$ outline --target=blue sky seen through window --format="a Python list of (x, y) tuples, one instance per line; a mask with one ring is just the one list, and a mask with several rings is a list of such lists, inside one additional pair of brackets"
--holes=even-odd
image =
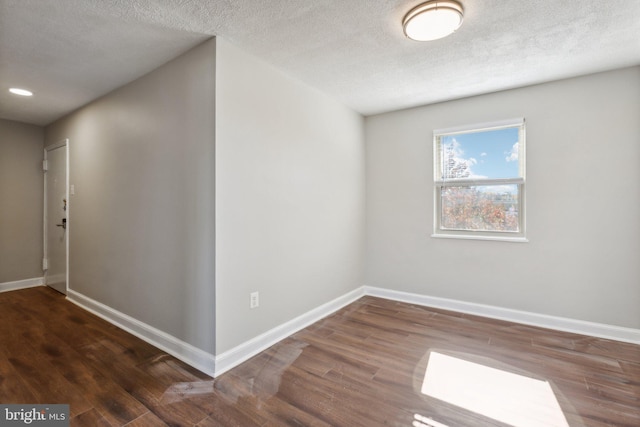
[(457, 162), (465, 163), (470, 173), (469, 178), (487, 178), (491, 179), (502, 178), (514, 178), (520, 176), (518, 156), (518, 134), (520, 130), (516, 127), (488, 131), (442, 136), (441, 143), (445, 152), (449, 151)]

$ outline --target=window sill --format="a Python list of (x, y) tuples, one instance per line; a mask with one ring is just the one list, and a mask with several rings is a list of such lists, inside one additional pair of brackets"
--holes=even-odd
[(518, 243), (526, 243), (530, 241), (527, 238), (523, 237), (507, 237), (495, 236), (475, 235), (441, 234), (432, 234), (431, 237), (434, 238), (452, 239), (473, 240), (501, 241), (505, 242)]

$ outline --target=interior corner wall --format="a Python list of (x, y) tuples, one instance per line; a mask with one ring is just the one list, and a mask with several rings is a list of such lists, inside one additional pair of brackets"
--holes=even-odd
[[(640, 327), (640, 66), (368, 117), (365, 122), (367, 149), (367, 240), (365, 284), (401, 291), (632, 328)], [(433, 231), (433, 129), (513, 118), (526, 117), (526, 214), (528, 244), (430, 238)]]
[(46, 128), (46, 145), (69, 137), (70, 163), (70, 184), (75, 187), (75, 194), (70, 196), (69, 230), (70, 234), (70, 289), (212, 354), (215, 354), (215, 194), (215, 40), (211, 39), (135, 81), (106, 95)]
[[(292, 79), (227, 42), (218, 38), (217, 61), (216, 171), (217, 241), (216, 245), (217, 321), (217, 349), (219, 354), (332, 300), (362, 286), (364, 234), (364, 162), (363, 117), (319, 92)], [(259, 291), (259, 308), (250, 309), (250, 292)]]
[(38, 126), (0, 119), (0, 284), (10, 282), (42, 277), (43, 239), (43, 174), (42, 170), (44, 129)]

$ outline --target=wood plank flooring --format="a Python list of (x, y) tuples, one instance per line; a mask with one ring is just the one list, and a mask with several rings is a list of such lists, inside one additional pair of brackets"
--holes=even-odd
[[(369, 297), (362, 299), (286, 339), (215, 380), (66, 301), (63, 296), (43, 287), (0, 293), (0, 403), (70, 403), (71, 426), (200, 426), (390, 426), (417, 427), (504, 426), (509, 424), (421, 393), (429, 356), (435, 352), (486, 367), (549, 382), (569, 427), (640, 426), (640, 346), (549, 330)], [(486, 386), (488, 396), (497, 387)]]

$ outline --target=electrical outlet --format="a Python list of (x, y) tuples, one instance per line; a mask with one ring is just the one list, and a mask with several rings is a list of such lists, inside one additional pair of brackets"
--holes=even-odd
[(250, 295), (250, 308), (257, 308), (259, 305), (259, 294), (256, 290), (256, 292), (252, 292)]

